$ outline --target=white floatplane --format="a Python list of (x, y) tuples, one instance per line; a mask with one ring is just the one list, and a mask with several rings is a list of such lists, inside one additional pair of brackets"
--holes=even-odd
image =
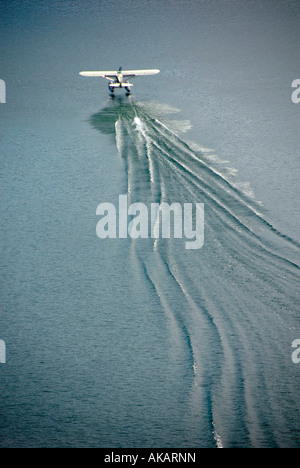
[(126, 90), (126, 94), (130, 94), (133, 84), (128, 82), (128, 79), (137, 76), (153, 75), (158, 73), (161, 71), (157, 69), (135, 70), (122, 70), (121, 66), (118, 71), (83, 71), (78, 74), (83, 76), (94, 77), (101, 77), (106, 78), (109, 82), (108, 87), (110, 92), (114, 94), (115, 88), (123, 88)]

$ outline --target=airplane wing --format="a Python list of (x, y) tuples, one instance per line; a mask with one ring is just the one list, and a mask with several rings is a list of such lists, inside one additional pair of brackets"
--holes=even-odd
[(106, 78), (106, 77), (110, 78), (114, 78), (117, 77), (117, 71), (83, 71), (79, 73), (79, 74), (83, 76), (98, 77), (102, 77)]
[[(119, 72), (115, 71), (83, 71), (79, 73), (79, 74), (83, 76), (96, 77), (102, 77), (110, 79), (116, 78)], [(157, 74), (161, 71), (157, 69), (147, 69), (145, 70), (122, 70), (122, 73), (123, 77), (130, 77), (141, 76)]]
[(145, 70), (122, 70), (122, 73), (124, 77), (130, 77), (141, 76), (152, 75), (156, 74), (160, 72), (160, 70), (156, 69), (147, 69)]

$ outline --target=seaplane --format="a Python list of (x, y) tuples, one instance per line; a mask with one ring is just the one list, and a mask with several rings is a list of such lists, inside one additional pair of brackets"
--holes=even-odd
[(108, 87), (109, 91), (114, 94), (116, 88), (124, 88), (128, 96), (131, 92), (131, 87), (134, 85), (131, 83), (129, 83), (128, 79), (138, 76), (154, 75), (161, 71), (157, 69), (133, 70), (123, 70), (120, 66), (118, 71), (82, 71), (79, 73), (81, 76), (94, 77), (101, 77), (105, 78), (109, 80)]

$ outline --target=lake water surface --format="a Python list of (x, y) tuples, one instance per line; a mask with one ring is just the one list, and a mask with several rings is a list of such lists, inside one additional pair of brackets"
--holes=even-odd
[[(0, 447), (300, 447), (300, 364), (292, 363), (292, 342), (299, 337), (299, 193), (300, 105), (291, 103), (292, 81), (299, 77), (300, 8), (299, 1), (188, 0), (145, 1), (12, 1), (1, 3), (1, 78), (6, 82), (6, 104), (1, 104), (1, 275), (2, 279), (0, 337), (6, 344), (6, 364), (0, 364)], [(186, 250), (184, 238), (100, 239), (96, 234), (98, 204), (106, 202), (118, 207), (119, 195), (128, 195), (128, 203), (204, 203), (204, 246), (197, 250)], [(124, 69), (160, 68), (159, 76), (135, 78), (132, 96), (109, 97), (105, 79), (80, 77), (80, 70), (118, 69), (121, 64)]]

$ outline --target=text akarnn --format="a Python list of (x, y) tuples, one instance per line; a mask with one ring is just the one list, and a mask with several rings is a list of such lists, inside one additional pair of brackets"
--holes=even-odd
[(164, 463), (168, 462), (173, 463), (196, 463), (196, 454), (194, 453), (179, 453), (175, 452), (167, 453), (169, 452), (161, 453), (151, 453), (148, 459), (148, 464), (149, 462), (160, 463)]

